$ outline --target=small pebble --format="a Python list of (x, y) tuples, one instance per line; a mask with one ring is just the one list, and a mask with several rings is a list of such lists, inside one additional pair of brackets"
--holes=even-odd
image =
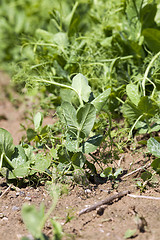
[(3, 217), (2, 220), (4, 221), (8, 221), (8, 218), (7, 217)]
[(86, 189), (85, 192), (86, 193), (88, 194), (92, 192), (91, 191), (90, 189)]
[(20, 209), (20, 207), (14, 206), (12, 208), (13, 211), (19, 211)]
[(2, 213), (0, 213), (0, 218), (3, 218), (4, 216), (4, 214)]
[(25, 200), (31, 201), (31, 197), (25, 197)]

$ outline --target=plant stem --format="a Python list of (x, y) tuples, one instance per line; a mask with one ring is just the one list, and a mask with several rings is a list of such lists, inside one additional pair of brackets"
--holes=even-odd
[(159, 57), (160, 53), (159, 51), (152, 59), (148, 65), (148, 66), (145, 72), (142, 83), (142, 87), (144, 95), (145, 96), (146, 95), (145, 90), (145, 84), (147, 79), (148, 81), (148, 75), (151, 68), (155, 60)]
[(64, 88), (70, 89), (70, 90), (74, 91), (77, 95), (79, 99), (80, 104), (81, 106), (85, 105), (83, 104), (83, 100), (82, 100), (80, 95), (78, 95), (80, 94), (76, 91), (77, 90), (72, 87), (64, 84), (58, 83), (54, 81), (51, 81), (43, 79), (38, 79), (35, 81), (40, 82), (42, 82), (50, 84)]

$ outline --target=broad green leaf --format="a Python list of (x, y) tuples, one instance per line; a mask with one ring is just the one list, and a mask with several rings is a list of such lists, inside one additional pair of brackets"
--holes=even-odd
[(27, 157), (25, 153), (24, 148), (21, 146), (19, 145), (15, 147), (15, 150), (13, 155), (12, 156), (12, 163), (15, 169), (16, 168), (17, 168), (22, 165), (27, 161)]
[(54, 34), (42, 29), (37, 29), (36, 32), (36, 36), (43, 39), (45, 41), (54, 45), (54, 43), (56, 47), (56, 44), (58, 48), (59, 47), (61, 49), (65, 48), (66, 46), (67, 48), (68, 42), (68, 38), (66, 33), (60, 32)]
[(75, 108), (70, 103), (66, 102), (65, 102), (63, 103), (62, 103), (61, 107), (63, 110), (63, 114), (67, 125), (69, 129), (73, 130), (77, 130), (78, 125), (77, 121), (76, 112)]
[(96, 117), (96, 110), (94, 106), (95, 105), (93, 105), (89, 103), (79, 109), (77, 113), (77, 119), (79, 126), (78, 128), (80, 132), (81, 132), (87, 136), (88, 136), (93, 127)]
[(71, 160), (74, 166), (77, 167), (83, 168), (84, 165), (86, 160), (82, 152), (78, 152), (76, 153), (72, 156)]
[(12, 158), (11, 157), (14, 151), (13, 139), (10, 133), (6, 130), (2, 128), (0, 128), (0, 156), (2, 153), (6, 153), (5, 154), (8, 158)]
[(152, 175), (153, 174), (147, 171), (146, 171), (141, 174), (141, 178), (143, 181), (147, 181), (147, 180), (151, 179)]
[(30, 169), (29, 171), (30, 167), (30, 162), (28, 161), (23, 164), (12, 170), (12, 171), (13, 172), (9, 171), (8, 179), (23, 178), (29, 175)]
[(124, 237), (125, 239), (132, 238), (135, 234), (137, 230), (136, 229), (130, 230), (132, 229), (128, 229), (125, 233)]
[(111, 88), (109, 88), (102, 93), (96, 98), (92, 101), (92, 103), (95, 107), (98, 114), (100, 111), (103, 107), (108, 99), (109, 96), (111, 92)]
[(126, 86), (126, 91), (128, 96), (132, 103), (133, 103), (137, 106), (140, 100), (139, 90), (138, 89), (138, 85), (132, 84), (133, 83), (129, 84)]
[(41, 38), (47, 42), (53, 43), (54, 35), (54, 34), (42, 29), (37, 29), (35, 33), (38, 38)]
[(15, 177), (18, 178), (22, 178), (29, 175), (30, 161), (29, 162), (25, 152), (24, 148), (21, 146), (19, 145), (15, 147), (15, 150), (13, 155), (12, 156), (12, 163), (14, 167), (14, 168), (11, 173), (11, 170), (9, 173), (8, 179), (15, 179)]
[(27, 131), (27, 138), (29, 142), (33, 140), (33, 138), (34, 140), (37, 135), (37, 132), (30, 128), (28, 128)]
[(159, 108), (148, 96), (144, 96), (143, 98), (142, 96), (138, 104), (138, 108), (141, 112), (141, 113), (145, 114), (145, 117), (149, 118), (154, 117), (157, 112), (158, 112)]
[(158, 158), (154, 160), (153, 161), (151, 165), (156, 172), (156, 173), (160, 175), (160, 158)]
[(141, 112), (136, 105), (131, 102), (127, 100), (127, 102), (126, 100), (122, 107), (122, 112), (124, 116), (129, 122), (131, 124), (133, 124), (142, 113)]
[(92, 137), (91, 137), (86, 141), (82, 147), (82, 151), (87, 154), (95, 151), (100, 144), (102, 140), (103, 136), (101, 135), (96, 135)]
[(41, 203), (40, 208), (38, 211), (35, 207), (36, 206), (25, 204), (22, 207), (22, 218), (26, 227), (27, 227), (28, 231), (32, 234), (34, 238), (39, 239), (37, 238), (41, 238), (41, 236), (45, 221), (44, 220), (45, 214), (44, 212), (45, 208), (43, 203)]
[(10, 133), (6, 130), (2, 128), (0, 128), (0, 171), (2, 167), (5, 167), (11, 170), (14, 168), (10, 160), (11, 157), (14, 151), (13, 139)]
[(150, 50), (156, 53), (160, 51), (160, 30), (152, 28), (145, 28), (142, 32), (143, 37), (144, 35), (144, 39), (147, 45)]
[(77, 151), (76, 150), (77, 145), (78, 143), (77, 139), (73, 138), (72, 137), (70, 134), (67, 134), (66, 137), (66, 141), (65, 145), (68, 151), (73, 152)]
[(157, 3), (153, 2), (151, 4), (147, 4), (141, 9), (140, 14), (140, 20), (142, 24), (142, 29), (147, 28), (152, 28), (150, 27), (156, 28), (155, 18), (157, 10)]
[(88, 102), (89, 97), (91, 92), (91, 88), (88, 84), (88, 81), (83, 75), (79, 73), (80, 74), (78, 74), (73, 78), (72, 82), (72, 86), (77, 92), (79, 96), (83, 101)]
[(34, 122), (34, 123), (35, 131), (36, 131), (42, 126), (43, 118), (43, 114), (39, 112), (34, 116), (34, 120), (33, 118)]
[(61, 50), (62, 48), (62, 50), (68, 46), (68, 39), (67, 34), (62, 32), (57, 32), (59, 33), (54, 34), (53, 41), (56, 45), (58, 45)]
[(45, 172), (46, 170), (47, 169), (48, 169), (51, 163), (51, 159), (52, 160), (49, 154), (45, 155), (40, 153), (41, 154), (36, 154), (33, 164), (32, 163), (30, 169), (31, 167), (31, 169), (29, 174), (31, 175), (37, 172)]
[(147, 142), (147, 147), (150, 152), (151, 153), (155, 156), (159, 158), (160, 158), (160, 143), (158, 141), (151, 137)]

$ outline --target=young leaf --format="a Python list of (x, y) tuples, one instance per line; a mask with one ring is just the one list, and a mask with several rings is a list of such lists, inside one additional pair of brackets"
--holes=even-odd
[(80, 132), (81, 132), (87, 136), (88, 136), (93, 127), (96, 117), (96, 110), (94, 106), (95, 105), (93, 105), (89, 103), (79, 109), (77, 113), (77, 120), (79, 125), (78, 129), (79, 127)]
[(122, 112), (124, 116), (129, 122), (131, 124), (133, 124), (141, 114), (141, 112), (136, 105), (131, 102), (127, 100), (127, 102), (126, 100), (122, 107)]
[(78, 74), (73, 78), (72, 82), (72, 86), (77, 92), (80, 98), (81, 99), (86, 102), (88, 102), (89, 97), (91, 92), (91, 88), (88, 84), (88, 82), (86, 78), (81, 74), (80, 73)]
[(109, 167), (105, 169), (104, 170), (100, 175), (100, 176), (105, 178), (110, 176), (111, 174), (112, 176), (112, 169), (113, 168)]
[(95, 107), (98, 114), (100, 111), (103, 107), (108, 99), (109, 96), (111, 92), (111, 88), (109, 88), (102, 93), (96, 98), (92, 101), (92, 103)]
[(148, 96), (145, 96), (141, 97), (141, 98), (138, 104), (138, 109), (142, 112), (140, 113), (146, 114), (144, 115), (148, 118), (155, 116), (155, 115), (158, 111), (159, 109), (157, 105), (150, 99), (149, 98)]
[(130, 230), (132, 229), (128, 229), (125, 233), (124, 237), (125, 239), (132, 238), (135, 234), (137, 230), (136, 229)]
[(82, 152), (79, 152), (75, 153), (72, 157), (72, 159), (71, 159), (74, 166), (77, 167), (83, 168), (84, 165), (86, 160)]
[(151, 165), (156, 172), (156, 173), (160, 175), (160, 159), (158, 158), (154, 160), (153, 161)]
[(159, 158), (160, 158), (160, 143), (153, 138), (151, 137), (147, 142), (147, 147), (150, 152), (155, 156)]
[(62, 103), (61, 107), (63, 110), (63, 114), (67, 125), (69, 129), (74, 130), (76, 130), (78, 126), (76, 114), (76, 111), (74, 107), (70, 103), (66, 102), (65, 102), (63, 103)]
[(126, 87), (126, 91), (128, 96), (132, 103), (133, 103), (137, 106), (140, 100), (140, 97), (138, 89), (138, 85), (136, 85), (132, 83), (130, 85), (129, 83)]
[(152, 175), (153, 174), (147, 171), (146, 171), (141, 174), (141, 178), (143, 181), (147, 181), (147, 180), (151, 179)]
[(34, 122), (34, 123), (35, 131), (36, 131), (42, 126), (43, 118), (43, 114), (39, 112), (34, 116), (34, 120), (33, 118)]
[(6, 167), (10, 169), (11, 171), (14, 168), (10, 160), (11, 157), (14, 151), (13, 139), (10, 133), (6, 130), (2, 128), (0, 128), (0, 169), (1, 171), (1, 167)]
[(144, 36), (144, 39), (147, 45), (150, 50), (156, 53), (160, 51), (160, 31), (158, 29), (150, 28), (146, 28), (142, 31), (142, 35)]
[(100, 144), (102, 140), (103, 136), (101, 135), (96, 135), (92, 137), (87, 140), (82, 147), (82, 151), (87, 154), (95, 151)]
[(22, 207), (22, 217), (25, 224), (28, 230), (33, 236), (35, 239), (41, 238), (42, 232), (44, 225), (44, 216), (45, 218), (44, 211), (44, 204), (42, 203), (39, 210), (38, 210), (34, 207), (36, 206), (25, 204)]
[(27, 138), (29, 142), (33, 140), (33, 138), (34, 140), (37, 135), (37, 132), (30, 128), (28, 128), (27, 131)]
[(8, 158), (12, 158), (11, 157), (14, 151), (13, 139), (10, 133), (6, 130), (2, 128), (0, 128), (0, 156), (2, 153), (6, 153), (5, 154)]
[(40, 154), (36, 154), (35, 160), (33, 164), (32, 166), (31, 164), (31, 169), (29, 173), (31, 175), (37, 172), (43, 172), (47, 170), (45, 169), (48, 169), (51, 163), (51, 158), (49, 154), (48, 153), (45, 157), (44, 154), (38, 153)]
[(57, 240), (61, 240), (63, 235), (61, 224), (57, 222), (52, 219), (50, 219), (51, 223), (52, 223), (53, 229), (54, 238), (52, 239)]

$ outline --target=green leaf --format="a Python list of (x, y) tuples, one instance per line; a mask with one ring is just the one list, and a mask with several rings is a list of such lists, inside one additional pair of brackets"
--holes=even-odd
[(128, 96), (132, 103), (133, 103), (137, 106), (140, 100), (139, 90), (138, 89), (138, 85), (132, 84), (133, 83), (129, 84), (126, 86), (126, 91)]
[(102, 93), (96, 98), (92, 101), (92, 103), (95, 107), (98, 114), (100, 111), (103, 107), (108, 99), (109, 96), (111, 92), (111, 88), (109, 88)]
[(160, 158), (160, 143), (158, 141), (151, 137), (147, 142), (147, 147), (150, 152), (151, 153), (155, 156), (159, 158)]
[(136, 105), (131, 102), (127, 100), (127, 102), (126, 100), (122, 107), (122, 112), (124, 116), (129, 122), (131, 124), (133, 124), (141, 114), (141, 112)]
[(61, 224), (57, 222), (52, 219), (50, 219), (51, 223), (52, 223), (53, 229), (54, 238), (52, 239), (57, 240), (61, 240), (63, 235), (63, 233), (62, 229)]
[(151, 179), (152, 175), (153, 174), (147, 171), (146, 171), (141, 174), (141, 178), (143, 181), (147, 181), (147, 180)]
[(76, 153), (72, 156), (71, 160), (74, 166), (77, 167), (83, 168), (84, 165), (86, 160), (82, 152), (78, 152)]
[(28, 230), (33, 236), (35, 238), (41, 238), (42, 232), (44, 225), (44, 216), (45, 218), (44, 212), (45, 208), (43, 203), (41, 203), (40, 208), (38, 211), (35, 207), (36, 206), (25, 204), (22, 207), (22, 216), (24, 223), (26, 226)]
[(63, 103), (62, 103), (61, 107), (63, 110), (63, 114), (67, 125), (69, 129), (74, 130), (74, 131), (77, 130), (78, 126), (76, 114), (76, 111), (74, 107), (69, 102), (65, 102)]
[(78, 141), (77, 143), (77, 139), (73, 138), (72, 137), (70, 134), (67, 134), (66, 137), (66, 141), (65, 145), (68, 151), (73, 152), (77, 151), (76, 150), (76, 148)]
[(157, 105), (150, 99), (149, 98), (148, 96), (145, 96), (141, 97), (141, 98), (138, 104), (138, 109), (142, 112), (140, 113), (146, 114), (144, 115), (148, 118), (154, 117), (156, 113), (157, 113), (159, 109)]
[(110, 176), (111, 174), (112, 176), (112, 169), (113, 168), (109, 167), (105, 169), (104, 170), (100, 175), (101, 177), (105, 178)]
[(37, 135), (37, 132), (30, 128), (28, 128), (27, 131), (27, 138), (29, 142), (33, 140), (34, 140)]
[(122, 168), (119, 168), (115, 171), (114, 176), (116, 179), (121, 173), (122, 175), (123, 169)]
[(13, 139), (10, 133), (6, 130), (2, 128), (0, 128), (0, 156), (2, 153), (6, 153), (5, 154), (8, 158), (12, 158), (11, 157), (14, 151)]
[(153, 161), (151, 165), (152, 167), (156, 172), (156, 173), (160, 175), (160, 159), (158, 158), (154, 160)]
[(144, 36), (144, 39), (147, 45), (150, 50), (156, 53), (160, 51), (160, 31), (158, 29), (150, 28), (146, 28), (142, 31), (142, 35)]
[(88, 80), (81, 74), (80, 73), (78, 74), (73, 78), (72, 82), (72, 86), (77, 92), (80, 98), (81, 99), (86, 102), (88, 102), (89, 97), (91, 92), (91, 88), (88, 84)]
[(96, 117), (96, 110), (94, 106), (94, 105), (87, 103), (89, 104), (87, 104), (79, 109), (77, 113), (77, 120), (79, 125), (78, 127), (79, 131), (83, 133), (86, 136), (88, 136), (93, 127)]
[(36, 154), (34, 161), (35, 162), (31, 165), (31, 169), (29, 174), (31, 175), (37, 172), (45, 172), (46, 170), (47, 169), (48, 169), (51, 163), (51, 159), (52, 160), (49, 154), (44, 156), (44, 154), (42, 153), (38, 153), (40, 154)]
[(91, 137), (86, 141), (82, 147), (82, 151), (87, 154), (95, 151), (100, 144), (102, 140), (103, 136), (101, 135), (96, 135), (92, 137)]
[(6, 167), (11, 170), (14, 168), (10, 160), (11, 157), (14, 151), (13, 139), (10, 133), (6, 130), (2, 128), (0, 128), (0, 169), (1, 171), (1, 167)]
[(34, 122), (34, 123), (35, 131), (36, 131), (42, 126), (43, 118), (43, 114), (39, 112), (34, 116), (34, 120), (33, 118)]
[(124, 237), (125, 239), (132, 238), (135, 234), (137, 230), (136, 229), (130, 230), (132, 229), (128, 229), (125, 233)]

